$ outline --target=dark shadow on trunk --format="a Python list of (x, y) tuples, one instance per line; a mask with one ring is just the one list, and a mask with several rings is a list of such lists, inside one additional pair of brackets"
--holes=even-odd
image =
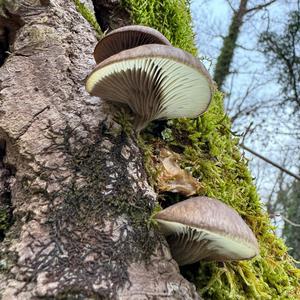
[(5, 60), (8, 56), (9, 44), (9, 31), (7, 27), (3, 27), (1, 28), (0, 29), (0, 66), (2, 66)]
[(178, 193), (168, 192), (163, 192), (165, 193), (160, 193), (159, 196), (158, 201), (159, 199), (159, 203), (163, 209), (164, 209), (181, 201), (183, 201), (188, 198), (187, 197)]
[(101, 28), (102, 32), (109, 31), (117, 28), (131, 24), (130, 19), (130, 14), (127, 10), (122, 4), (121, 1), (105, 0), (93, 0), (94, 10), (95, 10), (95, 14), (97, 21)]
[(0, 67), (2, 66), (12, 50), (11, 47), (15, 38), (16, 34), (18, 30), (23, 24), (19, 17), (12, 15), (7, 12), (5, 12), (5, 18), (4, 16), (0, 16)]
[(9, 166), (4, 163), (4, 159), (6, 155), (6, 143), (4, 139), (0, 139), (0, 242), (5, 238), (5, 233), (12, 224), (13, 222), (12, 214), (13, 210), (11, 200), (10, 181), (11, 177), (15, 175), (15, 168)]

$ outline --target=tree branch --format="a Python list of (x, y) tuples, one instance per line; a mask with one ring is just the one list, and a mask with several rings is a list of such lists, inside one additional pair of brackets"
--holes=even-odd
[(241, 147), (247, 151), (258, 157), (263, 160), (277, 168), (289, 175), (295, 178), (295, 179), (300, 180), (300, 176), (290, 171), (276, 163), (265, 157), (260, 154), (249, 148), (243, 144), (240, 144), (240, 148)]
[(226, 1), (234, 13), (236, 13), (236, 9), (235, 9), (230, 1), (231, 0), (226, 0)]
[(246, 14), (251, 12), (254, 11), (258, 11), (262, 9), (267, 7), (277, 1), (275, 0), (274, 0), (267, 2), (268, 3), (258, 5), (253, 7), (246, 10)]
[(298, 223), (296, 223), (292, 221), (285, 217), (282, 213), (278, 212), (276, 212), (273, 214), (269, 216), (280, 217), (284, 220), (284, 221), (288, 223), (292, 226), (296, 227), (300, 227), (300, 224)]

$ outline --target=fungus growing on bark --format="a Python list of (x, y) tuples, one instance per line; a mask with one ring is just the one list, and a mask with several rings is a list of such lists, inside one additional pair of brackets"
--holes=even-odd
[(180, 49), (164, 45), (149, 44), (122, 51), (102, 61), (92, 72), (88, 77), (86, 83), (86, 88), (89, 93), (94, 96), (98, 96), (107, 101), (123, 103), (128, 105), (135, 114), (135, 119), (134, 126), (138, 131), (144, 128), (150, 121), (163, 118), (167, 119), (185, 117), (193, 118), (201, 114), (206, 111), (210, 102), (212, 94), (212, 81), (209, 74), (201, 62), (190, 54)]
[(181, 265), (191, 264), (200, 260), (215, 261), (242, 260), (249, 259), (259, 254), (258, 243), (253, 233), (237, 212), (225, 204), (218, 200), (206, 197), (196, 197), (178, 203), (167, 208), (156, 214), (155, 218), (161, 231), (165, 235), (170, 247), (173, 258)]
[(149, 44), (156, 44), (171, 45), (167, 38), (158, 31), (152, 28), (144, 26), (138, 25), (132, 25), (128, 26), (125, 26), (112, 31), (102, 38), (98, 43), (95, 48), (94, 53), (94, 57), (97, 64), (98, 64), (107, 58), (124, 50), (134, 48), (142, 45)]

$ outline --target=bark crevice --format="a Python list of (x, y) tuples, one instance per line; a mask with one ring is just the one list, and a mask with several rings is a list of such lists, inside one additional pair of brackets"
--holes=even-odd
[[(12, 49), (11, 50), (11, 45), (12, 45), (15, 38), (16, 34), (19, 29), (23, 24), (23, 23), (19, 17), (15, 15), (10, 14), (8, 11), (2, 12), (0, 10), (0, 68), (4, 63), (5, 61), (8, 57)], [(1, 13), (6, 15), (1, 17)]]
[(12, 198), (10, 184), (11, 186), (13, 176), (14, 176), (16, 171), (14, 167), (10, 166), (4, 162), (6, 154), (6, 141), (0, 138), (0, 243), (5, 237), (6, 231), (12, 226), (13, 222), (13, 215)]
[(101, 28), (102, 32), (104, 32), (115, 29), (122, 26), (130, 25), (130, 14), (122, 4), (122, 0), (92, 0), (94, 6), (95, 14), (97, 21)]

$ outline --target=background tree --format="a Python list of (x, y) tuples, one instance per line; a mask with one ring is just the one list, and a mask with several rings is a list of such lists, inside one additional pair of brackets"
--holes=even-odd
[[(300, 144), (299, 120), (300, 122), (300, 7), (298, 2), (298, 10), (291, 11), (285, 23), (282, 33), (277, 33), (270, 30), (262, 33), (259, 40), (262, 51), (266, 58), (268, 66), (274, 73), (276, 79), (281, 88), (281, 92), (278, 96), (279, 108), (285, 111), (289, 111), (289, 119), (290, 127), (294, 129), (289, 134), (293, 134)], [(275, 199), (272, 199), (273, 213), (278, 210), (276, 207), (280, 207), (282, 211), (282, 216), (284, 224), (282, 234), (285, 239), (288, 246), (292, 248), (290, 252), (295, 259), (299, 260), (300, 256), (299, 237), (299, 226), (294, 223), (298, 223), (299, 217), (300, 195), (299, 190), (300, 183), (298, 179), (286, 184), (281, 179)], [(299, 152), (299, 145), (295, 152)], [(299, 156), (296, 154), (296, 158)], [(280, 119), (279, 124), (281, 125)]]
[(298, 136), (299, 141), (300, 139), (299, 125), (300, 115), (300, 39), (300, 4), (299, 9), (291, 12), (289, 15), (283, 30), (281, 34), (279, 34), (270, 30), (262, 33), (260, 36), (259, 42), (267, 61), (268, 67), (274, 71), (276, 79), (281, 88), (281, 94), (277, 96), (281, 99), (279, 103), (281, 107), (285, 106), (289, 108), (294, 116), (291, 121), (294, 119), (295, 126), (296, 131), (292, 132)]
[(300, 181), (294, 180), (290, 185), (283, 190), (280, 190), (277, 194), (277, 201), (282, 207), (282, 211), (281, 215), (283, 216), (284, 220), (283, 232), (282, 233), (286, 241), (287, 245), (291, 248), (289, 252), (298, 262), (299, 267), (300, 255), (300, 226), (299, 222), (300, 218)]
[(237, 46), (237, 41), (246, 15), (252, 14), (260, 10), (264, 9), (276, 1), (277, 0), (259, 2), (249, 8), (249, 4), (252, 2), (248, 0), (240, 0), (237, 10), (233, 6), (232, 1), (228, 0), (227, 2), (230, 6), (233, 13), (227, 35), (223, 39), (223, 44), (218, 57), (216, 63), (214, 71), (214, 79), (220, 89), (223, 89), (224, 82), (231, 71), (230, 66), (232, 63), (235, 50)]

